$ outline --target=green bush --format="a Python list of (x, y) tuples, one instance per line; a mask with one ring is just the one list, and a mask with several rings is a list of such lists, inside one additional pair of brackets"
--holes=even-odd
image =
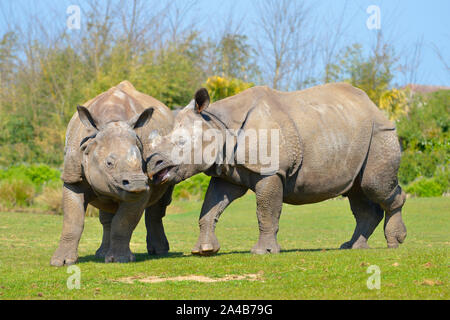
[(425, 152), (438, 149), (444, 149), (449, 151), (449, 145), (450, 131), (448, 130), (450, 125), (450, 89), (443, 91), (439, 91), (425, 95), (416, 95), (411, 102), (410, 110), (407, 114), (400, 118), (397, 124), (397, 130), (404, 150), (419, 150)]
[(412, 195), (420, 197), (432, 197), (441, 196), (445, 191), (441, 185), (433, 178), (420, 178), (412, 183), (405, 188), (406, 192)]
[(441, 167), (437, 169), (434, 176), (435, 181), (441, 186), (445, 194), (449, 192), (450, 184), (450, 169), (447, 167)]
[[(30, 206), (33, 204), (35, 196), (41, 194), (45, 188), (46, 193), (51, 189), (56, 190), (55, 184), (58, 184), (60, 175), (59, 170), (50, 167), (46, 165), (28, 165), (22, 164), (7, 168), (7, 169), (0, 170), (0, 203), (2, 207), (9, 208)], [(46, 189), (49, 184), (48, 190)]]
[(434, 150), (425, 151), (411, 150), (407, 150), (403, 152), (398, 174), (400, 183), (405, 185), (410, 183), (419, 177), (431, 178), (435, 173), (438, 167), (448, 162), (445, 158), (448, 158), (448, 151), (443, 148), (438, 149)]
[(4, 170), (0, 170), (0, 181), (7, 179), (29, 180), (36, 188), (40, 189), (43, 185), (45, 183), (53, 181), (58, 181), (60, 177), (60, 171), (43, 164), (35, 165), (30, 165), (20, 164), (22, 165), (13, 166), (8, 168)]
[(0, 181), (0, 203), (1, 207), (9, 208), (16, 207), (23, 207), (31, 205), (36, 192), (36, 189), (33, 184), (31, 180), (26, 178), (8, 178)]
[(437, 169), (433, 177), (429, 178), (421, 177), (409, 184), (405, 189), (406, 192), (412, 195), (419, 197), (433, 197), (440, 196), (448, 192), (450, 184), (450, 171), (447, 167), (443, 167)]
[[(423, 95), (415, 95), (410, 102), (410, 111), (397, 121), (397, 130), (402, 145), (403, 153), (399, 171), (399, 179), (401, 184), (405, 185), (410, 184), (414, 186), (420, 189), (426, 185), (430, 186), (430, 179), (435, 176), (439, 167), (444, 166), (448, 166), (450, 159), (450, 131), (448, 130), (450, 125), (450, 90), (445, 90)], [(425, 194), (423, 190), (417, 193)], [(443, 180), (442, 173), (439, 179)], [(439, 185), (444, 185), (440, 181)], [(422, 181), (422, 176), (425, 180)], [(435, 192), (438, 192), (435, 187)]]
[(59, 181), (60, 180), (60, 176), (61, 174), (59, 170), (48, 167), (50, 166), (44, 165), (32, 165), (28, 167), (27, 166), (25, 173), (33, 182), (36, 185), (41, 185), (47, 182), (55, 181)]
[(53, 214), (62, 214), (62, 184), (63, 184), (61, 180), (57, 180), (55, 181), (51, 181), (47, 183), (43, 186), (42, 191), (34, 198), (33, 203), (39, 207)]
[(203, 199), (210, 181), (210, 177), (202, 173), (190, 178), (182, 182), (175, 187), (173, 194), (173, 198), (178, 200), (182, 199), (187, 200)]

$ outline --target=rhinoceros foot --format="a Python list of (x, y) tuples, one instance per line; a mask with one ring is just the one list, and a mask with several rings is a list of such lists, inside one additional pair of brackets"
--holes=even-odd
[(348, 241), (346, 242), (342, 244), (341, 243), (340, 249), (350, 249), (352, 248), (352, 244), (354, 244), (350, 241)]
[(362, 237), (361, 237), (356, 241), (348, 241), (344, 243), (340, 246), (340, 249), (368, 249), (370, 248), (368, 244), (366, 239)]
[(101, 245), (97, 250), (95, 254), (96, 259), (97, 258), (102, 258), (103, 260), (106, 256), (109, 250), (109, 246), (107, 247), (103, 245)]
[(205, 239), (201, 236), (197, 243), (191, 251), (192, 254), (197, 255), (208, 256), (216, 254), (220, 249), (220, 246), (218, 241), (214, 233), (210, 233), (209, 238)]
[(400, 245), (399, 244), (403, 243), (407, 235), (406, 228), (403, 223), (399, 223), (395, 229), (389, 229), (391, 230), (385, 232), (385, 236), (387, 241), (387, 244), (388, 248), (396, 248)]
[(402, 210), (398, 210), (398, 211), (392, 214), (386, 214), (386, 218), (384, 230), (388, 248), (398, 248), (399, 244), (403, 243), (407, 235), (407, 231), (405, 226), (402, 220), (401, 211)]
[(147, 233), (148, 231), (147, 240), (147, 251), (149, 255), (167, 255), (169, 251), (169, 243), (164, 232), (163, 225), (161, 219), (157, 222), (153, 222), (147, 226)]
[(267, 253), (275, 254), (280, 252), (281, 251), (280, 247), (275, 238), (276, 237), (270, 237), (266, 238), (260, 238), (256, 245), (251, 249), (251, 253), (256, 254), (269, 254)]
[(168, 255), (169, 249), (170, 248), (164, 248), (162, 249), (151, 246), (148, 246), (147, 250), (149, 255), (154, 255), (163, 256)]
[(72, 250), (69, 250), (59, 247), (55, 252), (51, 259), (50, 264), (52, 266), (60, 267), (63, 266), (67, 266), (75, 264), (77, 262), (78, 258), (77, 252)]
[(133, 253), (128, 249), (129, 250), (112, 250), (110, 249), (106, 255), (105, 258), (105, 263), (111, 263), (115, 262), (122, 263), (134, 262), (135, 261), (135, 257)]

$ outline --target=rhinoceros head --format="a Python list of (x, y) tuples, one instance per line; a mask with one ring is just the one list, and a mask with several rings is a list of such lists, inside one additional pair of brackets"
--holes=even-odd
[[(222, 139), (215, 139), (206, 136), (211, 132), (216, 132), (220, 130), (211, 117), (203, 111), (209, 106), (210, 98), (206, 89), (202, 88), (196, 92), (194, 100), (176, 115), (174, 128), (169, 134), (152, 143), (151, 148), (153, 152), (146, 160), (147, 171), (154, 184), (168, 183), (175, 184), (200, 172), (205, 171), (213, 165), (216, 159), (217, 152), (223, 145)], [(205, 161), (204, 153), (212, 154), (210, 161)], [(219, 132), (218, 137), (223, 134)], [(209, 149), (211, 152), (205, 151)]]
[(116, 121), (102, 124), (93, 117), (87, 108), (78, 105), (78, 112), (80, 120), (83, 124), (92, 134), (83, 139), (80, 146), (83, 154), (83, 172), (91, 186), (97, 194), (110, 197), (115, 198), (121, 201), (132, 201), (141, 195), (141, 193), (149, 190), (148, 181), (148, 177), (143, 173), (142, 145), (134, 129), (144, 126), (151, 117), (154, 110), (153, 108), (148, 108), (140, 114), (127, 121)]

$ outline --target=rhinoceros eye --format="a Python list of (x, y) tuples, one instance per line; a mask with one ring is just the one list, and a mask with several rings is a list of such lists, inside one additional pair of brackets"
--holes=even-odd
[(184, 137), (179, 137), (178, 141), (177, 142), (178, 146), (184, 146), (186, 142), (186, 138)]
[(115, 164), (116, 160), (115, 162), (115, 157), (111, 156), (108, 156), (105, 161), (106, 167), (110, 168), (114, 168)]

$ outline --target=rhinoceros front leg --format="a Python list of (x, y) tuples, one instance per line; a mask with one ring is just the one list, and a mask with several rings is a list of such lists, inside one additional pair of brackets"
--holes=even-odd
[(255, 254), (276, 253), (280, 253), (280, 247), (277, 242), (277, 234), (279, 226), (279, 220), (281, 212), (283, 200), (283, 188), (282, 181), (278, 175), (265, 177), (258, 181), (255, 188), (257, 207), (257, 215), (259, 227), (259, 238), (257, 244), (252, 248), (251, 252)]
[(87, 203), (87, 199), (85, 199), (85, 190), (80, 184), (74, 185), (68, 184), (64, 184), (63, 189), (62, 203), (64, 215), (62, 232), (59, 245), (52, 257), (50, 264), (53, 266), (73, 265), (78, 259), (78, 246), (84, 226), (84, 220)]
[(111, 222), (110, 245), (107, 253), (105, 257), (105, 263), (115, 262), (119, 262), (123, 263), (135, 261), (135, 257), (131, 251), (129, 246), (132, 234), (138, 223), (142, 215), (148, 200), (148, 197), (144, 197), (140, 201), (121, 203), (117, 211), (114, 215)]
[(192, 254), (205, 255), (210, 255), (218, 252), (220, 248), (219, 243), (215, 234), (215, 226), (221, 214), (230, 203), (236, 199), (244, 195), (248, 188), (246, 187), (236, 185), (216, 177), (212, 177), (209, 184), (202, 207), (199, 220), (200, 234), (196, 244), (192, 250)]
[(163, 224), (162, 219), (165, 215), (167, 206), (170, 204), (172, 197), (173, 187), (172, 185), (156, 203), (145, 210), (145, 222), (147, 230), (147, 250), (149, 255), (164, 255), (168, 253), (169, 249), (169, 243), (166, 237)]
[(110, 247), (111, 227), (112, 220), (114, 216), (114, 214), (100, 210), (99, 213), (99, 220), (103, 227), (103, 233), (102, 242), (98, 250), (96, 251), (95, 256), (98, 258), (105, 258), (106, 255)]

